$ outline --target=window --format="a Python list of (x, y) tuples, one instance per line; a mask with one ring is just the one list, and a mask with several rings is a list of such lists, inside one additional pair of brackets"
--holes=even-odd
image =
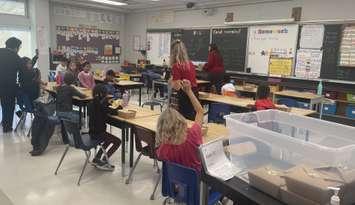
[(0, 0), (0, 13), (6, 14), (17, 15), (25, 16), (26, 14), (26, 0)]
[(22, 45), (20, 50), (18, 54), (22, 57), (25, 56), (31, 58), (33, 57), (32, 47), (31, 34), (30, 30), (23, 29), (19, 29), (6, 27), (0, 27), (0, 48), (5, 47), (5, 43), (7, 39), (11, 37), (15, 37), (21, 40), (22, 41)]

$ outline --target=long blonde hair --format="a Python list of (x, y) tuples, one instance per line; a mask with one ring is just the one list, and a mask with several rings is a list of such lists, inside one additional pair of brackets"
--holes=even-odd
[(158, 121), (157, 128), (156, 137), (156, 141), (157, 145), (164, 144), (171, 144), (178, 145), (184, 142), (186, 137), (187, 129), (187, 123), (185, 118), (177, 111), (173, 108), (168, 107), (165, 111), (164, 110), (161, 114)]
[(188, 56), (186, 47), (184, 43), (180, 40), (175, 40), (172, 44), (171, 46), (170, 61), (171, 66), (177, 63), (180, 64), (184, 63), (189, 61), (189, 57)]

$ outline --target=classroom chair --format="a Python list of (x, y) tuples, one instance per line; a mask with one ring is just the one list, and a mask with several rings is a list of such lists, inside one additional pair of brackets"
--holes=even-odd
[(225, 122), (224, 117), (225, 115), (229, 115), (231, 111), (231, 106), (226, 104), (220, 103), (211, 103), (209, 106), (208, 118), (208, 122), (218, 123), (222, 123), (223, 124)]
[[(21, 113), (22, 114), (18, 117), (20, 118), (16, 126), (15, 131), (16, 132), (17, 132), (19, 128), (23, 129), (25, 124), (26, 120), (28, 114), (31, 114), (31, 118), (33, 114), (33, 104), (30, 100), (27, 94), (21, 91), (20, 91), (17, 96), (17, 105), (19, 106)], [(27, 138), (30, 135), (32, 126), (32, 122), (29, 130), (27, 134)]]
[[(167, 204), (171, 199), (178, 203), (183, 203), (187, 205), (200, 205), (200, 179), (199, 174), (196, 170), (177, 164), (165, 161), (163, 161), (162, 178), (162, 195), (167, 198), (165, 199), (163, 204)], [(211, 191), (209, 195), (208, 205), (212, 205), (217, 204), (221, 197), (222, 197), (220, 193)]]
[(103, 141), (96, 140), (92, 140), (89, 134), (87, 133), (80, 133), (80, 126), (78, 122), (70, 121), (72, 120), (62, 118), (62, 123), (63, 121), (65, 131), (68, 137), (68, 143), (60, 160), (55, 172), (56, 176), (64, 158), (66, 155), (70, 147), (81, 150), (85, 153), (86, 159), (84, 164), (79, 178), (77, 184), (79, 186), (83, 175), (88, 164), (91, 156), (91, 150), (94, 149), (96, 153), (97, 148), (101, 149), (103, 152), (105, 158), (108, 159), (106, 151), (101, 145)]
[(132, 181), (133, 174), (142, 156), (150, 157), (149, 158), (154, 160), (154, 166), (155, 168), (156, 166), (158, 174), (160, 171), (155, 151), (156, 144), (155, 139), (155, 133), (151, 131), (141, 127), (137, 126), (133, 128), (133, 132), (135, 136), (135, 141), (136, 151), (140, 153), (139, 154), (135, 162), (133, 167), (130, 171), (129, 176), (126, 181), (126, 184), (128, 184)]

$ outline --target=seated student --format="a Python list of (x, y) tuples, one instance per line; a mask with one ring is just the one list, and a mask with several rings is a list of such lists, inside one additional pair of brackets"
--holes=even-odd
[(56, 70), (56, 81), (58, 85), (61, 85), (62, 84), (64, 79), (64, 75), (67, 70), (67, 59), (64, 57), (62, 57), (59, 64), (57, 65)]
[(104, 81), (104, 85), (109, 95), (114, 95), (119, 92), (118, 91), (115, 86), (115, 83), (119, 81), (116, 80), (116, 75), (114, 71), (112, 70), (108, 70), (106, 73), (106, 75)]
[[(117, 114), (117, 111), (109, 107), (109, 100), (105, 86), (103, 84), (99, 84), (94, 87), (93, 92), (93, 96), (94, 98), (92, 102), (89, 107), (89, 134), (93, 140), (98, 140), (103, 142), (103, 147), (107, 152), (107, 157), (110, 158), (113, 154), (119, 147), (121, 143), (121, 140), (110, 133), (106, 132), (106, 123), (108, 114)], [(113, 165), (109, 164), (108, 160), (104, 156), (102, 160), (103, 151), (99, 150), (97, 154), (93, 160), (93, 164), (99, 169), (107, 171), (113, 171), (115, 167)]]
[(56, 106), (57, 115), (60, 117), (64, 117), (68, 116), (69, 118), (73, 117), (79, 121), (78, 117), (80, 116), (78, 114), (73, 112), (73, 105), (72, 100), (74, 96), (76, 96), (80, 98), (83, 98), (88, 97), (84, 94), (83, 94), (74, 87), (73, 84), (75, 81), (75, 79), (72, 73), (68, 72), (64, 74), (64, 83), (59, 87), (57, 91)]
[(176, 163), (188, 167), (192, 168), (200, 172), (201, 170), (201, 162), (198, 156), (198, 148), (202, 143), (202, 129), (203, 115), (204, 111), (200, 103), (194, 94), (191, 88), (191, 83), (187, 80), (182, 80), (182, 88), (190, 100), (196, 113), (195, 119), (194, 123), (191, 128), (187, 128), (187, 121), (179, 112), (172, 108), (167, 108), (160, 116), (158, 121), (157, 130), (157, 143), (159, 146), (157, 150), (157, 156), (160, 160), (164, 160)]
[(82, 86), (89, 89), (93, 89), (95, 86), (95, 80), (93, 75), (91, 71), (91, 64), (89, 62), (85, 62), (82, 66), (83, 67), (83, 71), (82, 71), (78, 74), (78, 78), (81, 85)]
[(256, 97), (255, 106), (256, 110), (260, 110), (275, 109), (276, 107), (272, 100), (270, 98), (270, 87), (267, 85), (259, 85), (257, 90)]
[(75, 61), (72, 60), (68, 62), (67, 71), (65, 72), (71, 72), (73, 75), (75, 79), (75, 85), (79, 85), (78, 77), (79, 71), (77, 64)]

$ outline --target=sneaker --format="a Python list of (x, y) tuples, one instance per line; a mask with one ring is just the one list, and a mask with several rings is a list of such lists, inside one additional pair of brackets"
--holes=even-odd
[(114, 171), (114, 167), (111, 167), (113, 166), (107, 163), (103, 163), (105, 164), (100, 164), (95, 167), (98, 169), (104, 171)]
[(97, 166), (102, 165), (105, 163), (103, 161), (97, 158), (95, 158), (93, 159), (91, 164), (96, 167)]
[(111, 168), (115, 169), (115, 166), (111, 164), (106, 160), (102, 160), (103, 162), (107, 164), (107, 166), (111, 167)]

